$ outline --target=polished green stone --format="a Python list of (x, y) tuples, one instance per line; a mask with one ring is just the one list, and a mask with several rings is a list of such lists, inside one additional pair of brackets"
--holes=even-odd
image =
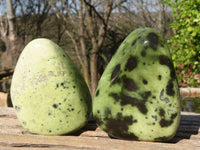
[(166, 141), (172, 138), (175, 134), (179, 125), (180, 119), (180, 109), (181, 111), (180, 102), (179, 89), (175, 72), (169, 49), (165, 40), (158, 32), (150, 28), (139, 28), (129, 34), (120, 46), (115, 54), (107, 66), (99, 82), (95, 95), (93, 103), (93, 113), (99, 127), (108, 133), (112, 137), (123, 139), (150, 141)]
[(32, 133), (48, 135), (56, 135), (67, 134), (75, 131), (79, 129), (84, 126), (87, 122), (91, 114), (92, 110), (92, 103), (90, 94), (87, 86), (85, 82), (80, 73), (72, 61), (66, 53), (57, 45), (48, 39), (40, 38), (32, 41), (26, 46), (21, 54), (16, 66), (11, 85), (11, 97), (13, 105), (16, 110), (17, 116), (20, 121), (25, 128)]

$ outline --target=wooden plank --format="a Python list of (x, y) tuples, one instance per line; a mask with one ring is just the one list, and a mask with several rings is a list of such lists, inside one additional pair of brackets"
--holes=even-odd
[(181, 97), (200, 97), (200, 88), (180, 88), (180, 93)]
[(78, 132), (71, 135), (59, 136), (45, 136), (32, 134), (28, 133), (25, 129), (23, 129), (16, 116), (13, 108), (0, 108), (0, 149), (11, 150), (19, 150), (17, 149), (23, 150), (27, 149), (28, 150), (39, 150), (46, 149), (53, 150), (73, 149), (102, 150), (106, 149), (113, 150), (130, 149), (135, 150), (133, 149), (140, 150), (170, 150), (180, 150), (178, 149), (187, 150), (191, 149), (194, 150), (200, 150), (200, 114), (192, 113), (188, 113), (182, 112), (180, 126), (175, 137), (171, 141), (166, 143), (158, 142), (149, 142), (131, 141), (115, 139), (109, 137), (106, 133), (96, 126), (94, 121), (92, 120), (82, 129)]
[(107, 149), (105, 150), (112, 149), (132, 149), (143, 150), (148, 149), (152, 147), (155, 149), (169, 150), (174, 150), (182, 148), (183, 149), (191, 149), (195, 148), (196, 143), (192, 143), (192, 146), (189, 141), (185, 141), (178, 144), (149, 142), (128, 141), (115, 139), (99, 138), (92, 137), (68, 136), (48, 136), (28, 135), (15, 135), (1, 134), (0, 137), (0, 143), (2, 146), (13, 147), (25, 147), (52, 148), (56, 148), (63, 147), (61, 148), (82, 149)]
[(8, 98), (8, 94), (3, 92), (0, 92), (0, 107), (8, 107), (8, 103), (7, 102)]

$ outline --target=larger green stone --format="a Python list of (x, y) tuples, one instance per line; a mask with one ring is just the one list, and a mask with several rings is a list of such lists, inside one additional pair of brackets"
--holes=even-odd
[(105, 131), (111, 136), (118, 138), (125, 139), (149, 141), (165, 141), (171, 139), (175, 134), (179, 125), (180, 117), (180, 110), (181, 110), (179, 97), (179, 90), (171, 56), (166, 42), (160, 34), (151, 28), (139, 28), (131, 33), (123, 42), (115, 54), (106, 68), (99, 82), (95, 95), (93, 105), (93, 113), (99, 127)]

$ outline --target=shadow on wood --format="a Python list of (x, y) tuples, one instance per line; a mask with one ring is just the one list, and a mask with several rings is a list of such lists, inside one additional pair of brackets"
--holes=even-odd
[(200, 117), (199, 115), (181, 115), (180, 125), (177, 132), (175, 136), (172, 140), (168, 141), (171, 143), (176, 143), (184, 139), (190, 139), (192, 135), (197, 135), (199, 133), (200, 125), (200, 121), (199, 123)]

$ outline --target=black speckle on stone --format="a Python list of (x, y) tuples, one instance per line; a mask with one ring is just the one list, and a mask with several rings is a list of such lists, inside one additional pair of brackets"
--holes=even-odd
[(152, 125), (155, 125), (155, 122), (153, 122)]
[(141, 54), (142, 57), (145, 57), (146, 56), (146, 52), (144, 51), (142, 51)]
[(160, 75), (158, 75), (158, 80), (161, 80), (162, 78), (162, 76)]
[(66, 57), (64, 53), (63, 56), (64, 57)]
[(74, 88), (76, 88), (75, 84), (73, 87)]
[(59, 121), (62, 122), (62, 120)]
[(100, 91), (98, 89), (96, 92), (96, 96), (98, 96)]
[(159, 43), (159, 39), (157, 35), (153, 32), (152, 32), (148, 34), (147, 37), (147, 38), (150, 42), (151, 46), (153, 49), (154, 50), (156, 50)]
[(48, 115), (49, 116), (53, 115), (49, 112)]
[(171, 105), (173, 104), (169, 104), (169, 107), (173, 106)]
[(71, 111), (74, 111), (74, 108), (72, 108)]
[(131, 133), (127, 130), (129, 130), (129, 125), (132, 125), (135, 121), (132, 116), (122, 116), (122, 113), (118, 113), (116, 117), (117, 118), (105, 118), (106, 122), (106, 130), (109, 131), (109, 132), (112, 136), (124, 139), (127, 139), (138, 140), (138, 137), (132, 133)]
[(174, 79), (176, 78), (176, 74), (174, 68), (173, 63), (170, 58), (164, 55), (160, 55), (159, 58), (159, 62), (161, 65), (165, 65), (169, 67), (170, 73), (171, 78)]
[(44, 126), (44, 124), (41, 124), (41, 126)]
[(17, 112), (19, 112), (21, 109), (21, 107), (16, 105), (15, 107), (14, 107)]
[(145, 119), (148, 119), (148, 117), (145, 117)]
[(143, 80), (143, 84), (147, 85), (148, 83), (148, 81), (147, 80)]
[(65, 82), (62, 82), (60, 85), (64, 88), (62, 89), (67, 89), (65, 88), (69, 89), (68, 88), (65, 84)]
[(128, 79), (125, 75), (122, 77), (124, 88), (127, 89), (129, 91), (134, 91), (138, 90), (138, 88), (136, 84), (133, 79), (129, 78)]
[(165, 115), (165, 110), (162, 108), (160, 108), (159, 111), (159, 115), (162, 117), (166, 116)]
[(143, 65), (145, 66), (146, 64), (144, 61)]
[(49, 134), (50, 133), (53, 131), (49, 130)]
[(57, 82), (56, 86), (56, 89), (59, 88), (59, 84)]
[(24, 121), (21, 123), (25, 125), (28, 124)]
[(57, 104), (53, 104), (52, 107), (56, 109), (58, 106)]
[(121, 112), (122, 111), (125, 109), (121, 108)]
[(152, 96), (153, 99), (156, 99), (156, 96)]
[(116, 65), (111, 75), (111, 83), (115, 83), (114, 82), (118, 77), (120, 73), (120, 64), (119, 64), (117, 65)]
[(125, 70), (132, 71), (133, 69), (137, 67), (137, 62), (138, 64), (137, 60), (138, 62), (137, 57), (133, 56), (130, 56), (126, 64), (125, 69)]
[(100, 110), (97, 110), (98, 115), (100, 112)]
[(175, 93), (173, 89), (174, 85), (172, 80), (169, 80), (167, 85), (166, 90), (167, 95), (172, 96), (174, 96)]

